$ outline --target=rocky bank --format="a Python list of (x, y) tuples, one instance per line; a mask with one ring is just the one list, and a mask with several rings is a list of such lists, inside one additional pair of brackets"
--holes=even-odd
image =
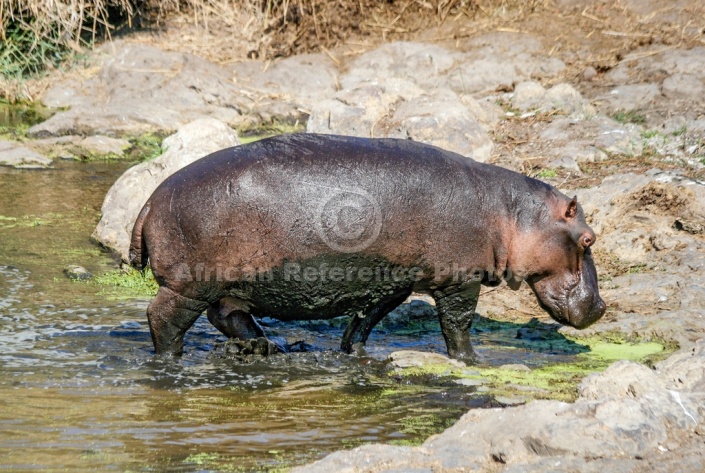
[[(545, 178), (568, 194), (577, 196), (598, 236), (595, 252), (602, 292), (610, 307), (604, 320), (583, 332), (560, 329), (574, 336), (618, 334), (627, 338), (676, 342), (681, 349), (653, 368), (630, 362), (617, 362), (606, 371), (583, 380), (576, 403), (537, 401), (511, 408), (470, 411), (448, 430), (417, 447), (370, 445), (336, 453), (295, 471), (391, 472), (396, 471), (704, 471), (705, 406), (705, 186), (699, 178), (705, 161), (705, 45), (669, 41), (658, 35), (630, 47), (630, 53), (608, 60), (590, 30), (567, 29), (565, 45), (534, 27), (532, 33), (506, 27), (453, 40), (391, 42), (355, 55), (307, 54), (266, 64), (252, 60), (223, 66), (192, 55), (120, 39), (95, 50), (86, 73), (55, 83), (41, 98), (48, 107), (63, 107), (48, 120), (30, 128), (25, 142), (0, 141), (0, 164), (21, 167), (47, 167), (65, 151), (110, 145), (98, 154), (123, 154), (131, 137), (147, 132), (177, 133), (165, 141), (163, 156), (132, 168), (115, 184), (106, 198), (94, 238), (126, 258), (129, 231), (143, 202), (166, 175), (211, 151), (239, 143), (235, 131), (266, 123), (305, 124), (308, 132), (403, 138), (434, 144), (477, 160), (496, 163)], [(505, 288), (483, 295), (477, 312), (523, 320), (543, 316), (528, 291), (512, 292)], [(662, 32), (681, 20), (684, 34), (701, 20), (683, 21), (692, 3), (670, 16), (658, 14), (657, 2), (634, 0), (625, 3), (623, 12)], [(557, 3), (558, 14), (578, 16), (580, 25), (605, 22), (592, 2), (566, 1)], [(604, 37), (621, 33), (602, 28)]]

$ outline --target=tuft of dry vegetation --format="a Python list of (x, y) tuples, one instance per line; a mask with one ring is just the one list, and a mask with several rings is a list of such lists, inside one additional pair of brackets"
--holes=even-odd
[(0, 92), (7, 98), (24, 78), (59, 66), (67, 57), (111, 36), (118, 30), (137, 28), (158, 28), (173, 17), (196, 25), (207, 32), (217, 30), (219, 37), (224, 39), (223, 49), (228, 48), (228, 38), (244, 39), (249, 46), (243, 57), (269, 59), (314, 51), (328, 51), (349, 39), (369, 36), (383, 39), (398, 39), (431, 26), (441, 26), (448, 18), (473, 17), (508, 10), (532, 12), (548, 4), (548, 0), (327, 0), (16, 0), (0, 0)]
[(23, 96), (22, 89), (24, 78), (36, 76), (46, 70), (57, 67), (67, 58), (99, 39), (110, 37), (111, 31), (125, 22), (129, 24), (136, 13), (135, 0), (61, 0), (53, 1), (31, 0), (0, 0), (0, 91), (4, 97), (11, 99)]
[(192, 9), (212, 14), (211, 18), (216, 18), (227, 28), (242, 28), (253, 46), (247, 55), (268, 59), (306, 52), (325, 50), (338, 46), (351, 37), (376, 36), (384, 40), (393, 39), (434, 26), (441, 26), (447, 19), (462, 16), (470, 18), (491, 13), (499, 9), (519, 9), (533, 11), (545, 4), (548, 0), (532, 0), (523, 2), (516, 0), (389, 0), (384, 1), (372, 0), (190, 0)]

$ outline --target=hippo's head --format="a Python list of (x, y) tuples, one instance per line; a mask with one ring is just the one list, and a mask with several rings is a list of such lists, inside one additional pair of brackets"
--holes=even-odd
[(599, 319), (605, 312), (606, 306), (599, 294), (597, 276), (590, 248), (596, 240), (595, 234), (585, 221), (584, 215), (575, 197), (570, 201), (562, 195), (552, 203), (550, 211), (543, 216), (540, 228), (535, 227), (522, 250), (525, 255), (525, 279), (536, 295), (540, 306), (556, 321), (580, 329), (587, 327)]

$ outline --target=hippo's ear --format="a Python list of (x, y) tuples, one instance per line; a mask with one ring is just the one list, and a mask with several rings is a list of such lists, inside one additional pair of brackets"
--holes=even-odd
[(574, 196), (572, 200), (569, 203), (566, 210), (565, 214), (565, 218), (569, 220), (575, 218), (577, 214), (577, 196)]

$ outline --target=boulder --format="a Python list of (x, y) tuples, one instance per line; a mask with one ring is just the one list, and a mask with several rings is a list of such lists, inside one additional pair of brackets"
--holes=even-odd
[(596, 112), (587, 100), (583, 98), (581, 94), (570, 85), (565, 83), (561, 83), (554, 86), (547, 90), (542, 87), (539, 83), (532, 81), (517, 83), (512, 100), (512, 104), (521, 111), (535, 110), (539, 110), (543, 112), (560, 111), (574, 119), (583, 120), (594, 116)]
[(92, 237), (104, 246), (115, 251), (124, 261), (128, 261), (128, 252), (132, 228), (139, 212), (156, 187), (171, 174), (194, 161), (211, 153), (224, 148), (238, 145), (239, 141), (236, 133), (224, 123), (211, 118), (203, 118), (190, 123), (180, 128), (178, 132), (163, 141), (164, 153), (156, 159), (139, 164), (127, 170), (115, 183), (108, 192), (102, 207), (102, 217)]
[[(425, 94), (398, 105), (387, 125), (387, 136), (403, 138), (430, 144), (473, 158), (477, 161), (484, 162), (491, 157), (493, 144), (488, 134), (477, 119), (463, 103), (457, 95), (449, 90), (440, 90), (432, 94)], [(469, 96), (465, 100), (473, 100)]]
[(303, 54), (286, 58), (269, 65), (259, 61), (252, 61), (237, 63), (233, 67), (235, 85), (257, 92), (261, 95), (256, 101), (256, 111), (265, 121), (286, 118), (290, 120), (307, 112), (316, 104), (323, 100), (331, 98), (338, 90), (338, 68), (331, 58), (324, 54)]
[(614, 113), (618, 111), (624, 111), (643, 110), (653, 106), (656, 100), (662, 95), (659, 86), (654, 83), (639, 83), (641, 84), (621, 85), (613, 88), (606, 94), (602, 95), (597, 98), (597, 102), (601, 104), (600, 108), (609, 113)]
[(87, 157), (116, 158), (120, 158), (124, 157), (124, 152), (131, 147), (130, 142), (124, 139), (115, 138), (99, 135), (94, 135), (82, 139), (77, 145), (78, 149)]
[(312, 133), (339, 134), (364, 137), (379, 136), (375, 131), (377, 124), (399, 103), (410, 100), (420, 96), (424, 93), (420, 88), (411, 82), (400, 79), (390, 79), (383, 82), (374, 81), (360, 84), (351, 89), (340, 90), (332, 99), (322, 101), (313, 107), (307, 126), (307, 132)]
[(115, 41), (104, 45), (97, 53), (105, 56), (96, 73), (82, 81), (71, 79), (58, 83), (46, 91), (41, 99), (44, 104), (53, 108), (68, 107), (68, 110), (60, 111), (47, 120), (30, 128), (29, 135), (35, 137), (57, 136), (70, 134), (83, 135), (106, 134), (137, 134), (158, 130), (173, 131), (198, 118), (212, 116), (234, 126), (242, 123), (242, 115), (252, 103), (232, 81), (229, 71), (196, 56), (184, 53), (168, 52), (146, 45)]
[(52, 165), (52, 160), (45, 156), (19, 143), (10, 141), (0, 140), (0, 165), (10, 166), (17, 168), (44, 168)]
[(68, 135), (64, 136), (51, 137), (32, 140), (25, 143), (36, 151), (55, 158), (68, 159), (75, 159), (80, 158), (89, 160), (98, 159), (122, 159), (126, 157), (126, 152), (133, 146), (128, 140), (101, 135), (95, 135), (86, 137), (74, 135)]
[(465, 102), (453, 92), (447, 89), (440, 89), (432, 93), (426, 93), (412, 82), (402, 79), (390, 79), (383, 82), (360, 83), (353, 88), (340, 91), (332, 99), (323, 101), (313, 108), (307, 127), (309, 133), (339, 134), (366, 137), (387, 137), (409, 139), (437, 146), (483, 162), (490, 158), (493, 142), (474, 114), (483, 110), (481, 106), (475, 103), (471, 106), (464, 105), (469, 101), (474, 102), (471, 97), (465, 97)]
[[(607, 117), (599, 115), (589, 120), (568, 117), (556, 119), (543, 129), (540, 135), (540, 139), (551, 143), (552, 147), (548, 154), (554, 161), (554, 166), (559, 165), (570, 169), (577, 168), (577, 163), (597, 161), (606, 159), (609, 154), (632, 156), (641, 155), (643, 148), (643, 141), (638, 126), (631, 124), (621, 124)], [(582, 108), (583, 112), (578, 112), (578, 116), (585, 117), (583, 113), (587, 110)]]
[(391, 78), (402, 79), (413, 83), (427, 90), (432, 90), (438, 86), (444, 77), (454, 66), (460, 55), (439, 46), (429, 44), (409, 42), (396, 42), (383, 45), (356, 58), (350, 65), (347, 73), (343, 75), (341, 82), (342, 88), (349, 89), (374, 77), (381, 81)]
[(541, 109), (543, 105), (543, 101), (546, 94), (546, 90), (540, 83), (533, 81), (526, 81), (516, 85), (511, 103), (515, 107), (522, 111)]
[(541, 41), (532, 35), (506, 32), (496, 32), (480, 36), (469, 41), (466, 46), (467, 50), (457, 61), (457, 66), (448, 71), (442, 84), (460, 94), (485, 94), (497, 91), (512, 91), (516, 84), (537, 77), (548, 79), (558, 76), (565, 68), (565, 64), (559, 59), (543, 55)]

